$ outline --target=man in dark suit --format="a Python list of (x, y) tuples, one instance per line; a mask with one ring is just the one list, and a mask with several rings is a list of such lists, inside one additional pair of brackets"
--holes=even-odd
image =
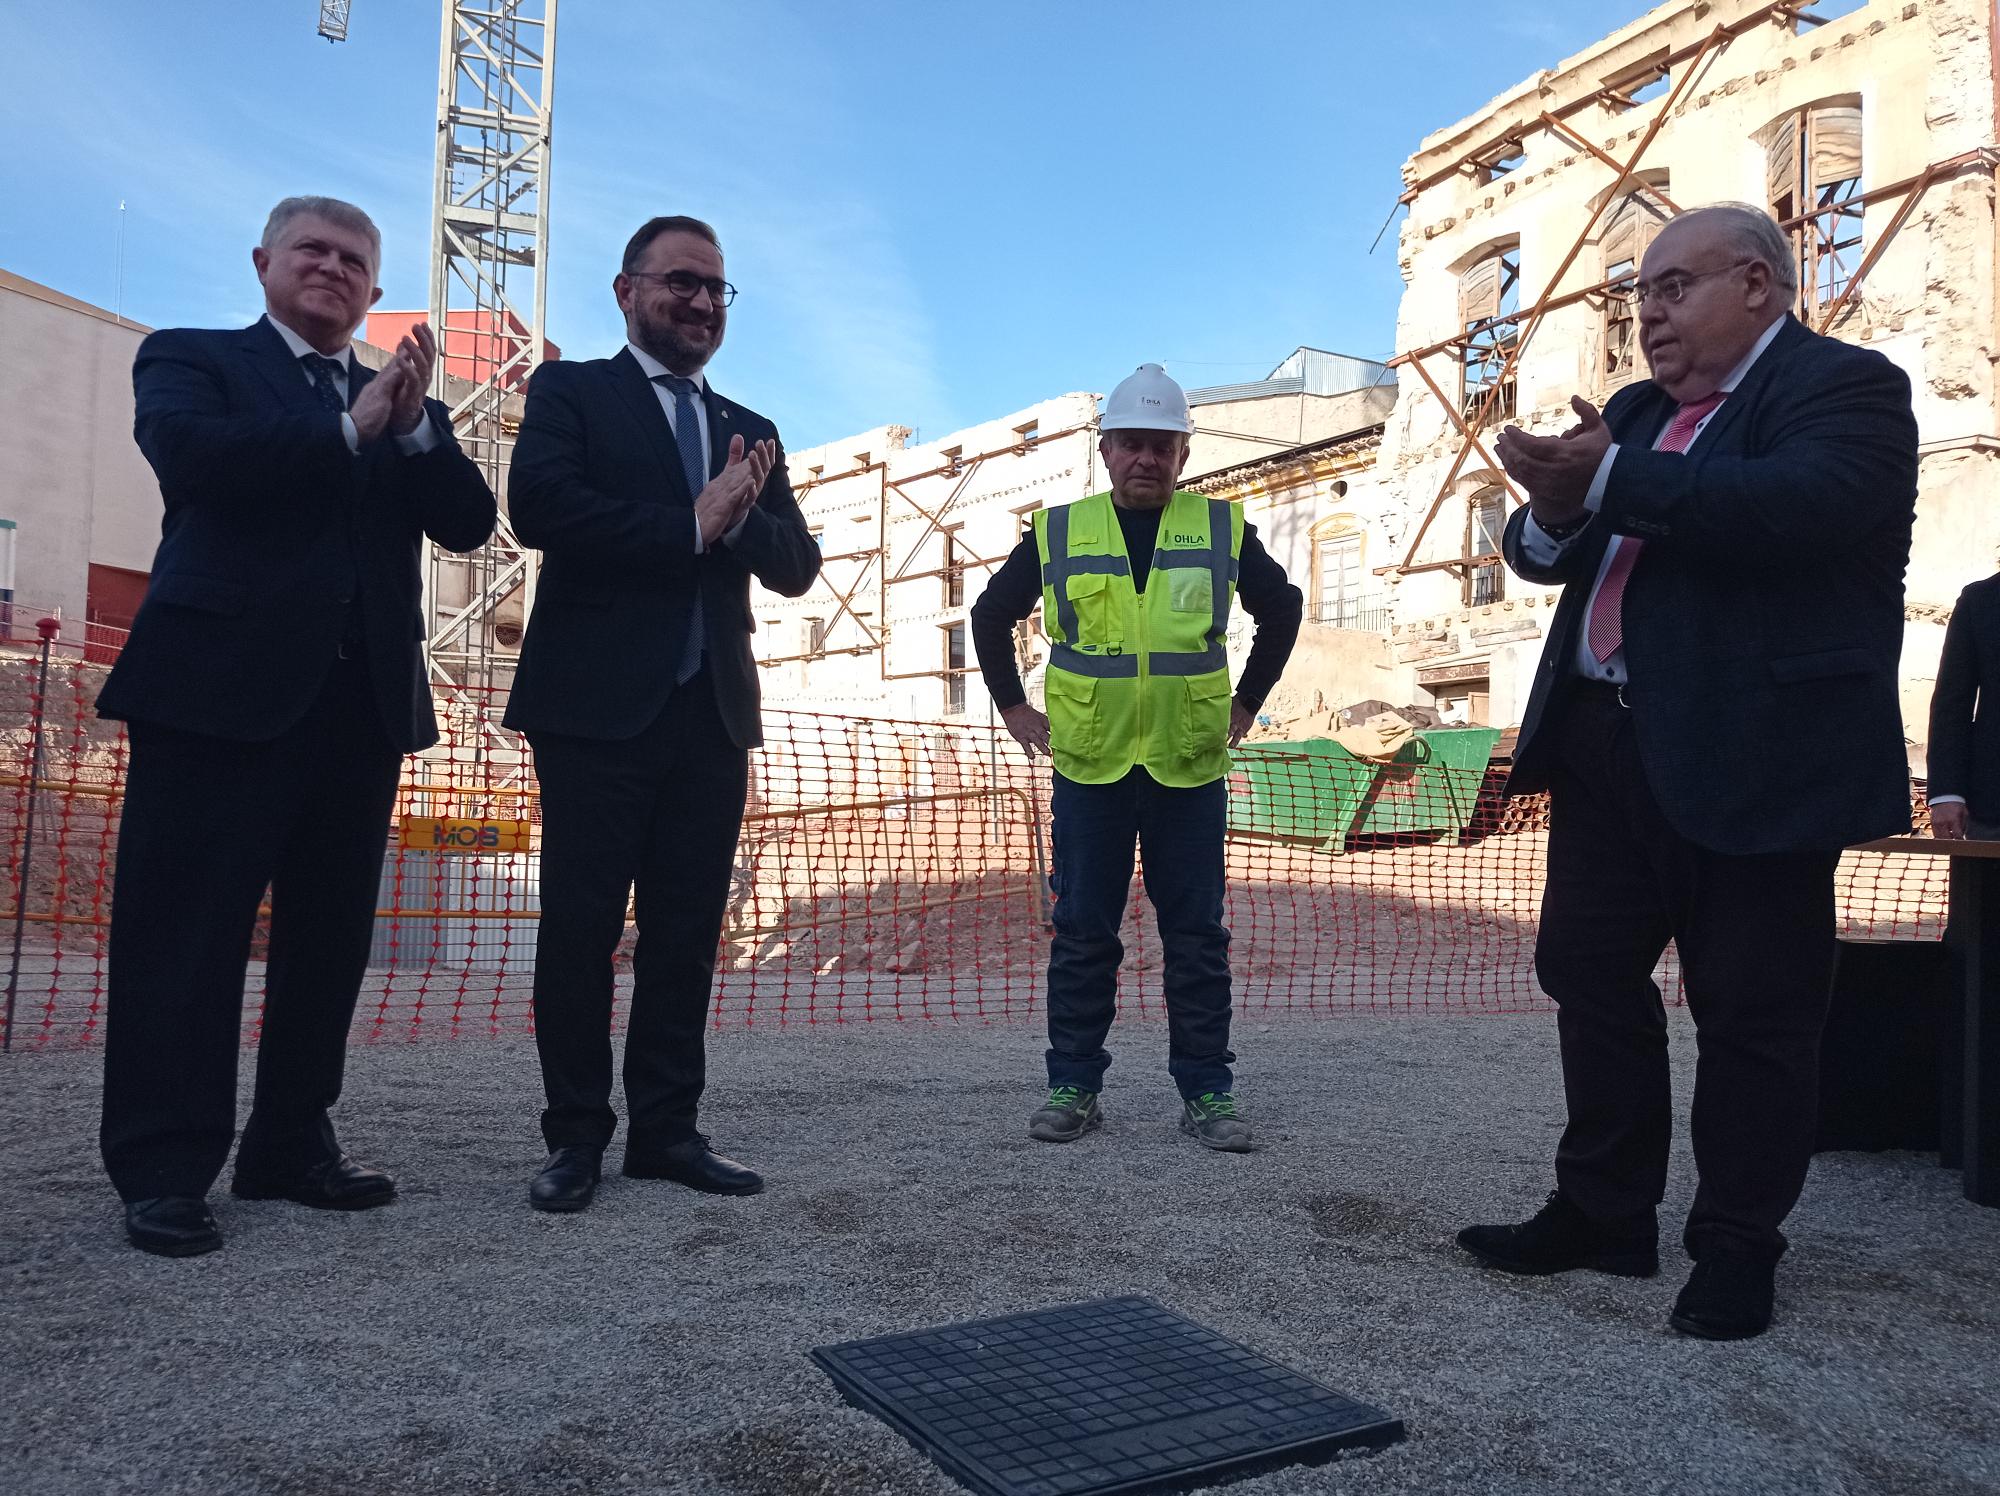
[(1985, 698), (1988, 690), (2000, 686), (2000, 574), (1970, 584), (1960, 593), (1947, 629), (1930, 710), (1927, 756), (1928, 795), (1933, 835), (1943, 839), (2000, 839), (2000, 708)]
[(1701, 1178), (1683, 1236), (1695, 1266), (1669, 1322), (1707, 1339), (1756, 1335), (1769, 1325), (1782, 1222), (1802, 1191), (1814, 1135), (1819, 1037), (1827, 1009), (1835, 941), (1834, 870), (1843, 846), (1908, 829), (1910, 812), (1896, 677), (1918, 464), (1909, 379), (1880, 354), (1813, 334), (1790, 316), (1797, 261), (1773, 219), (1756, 208), (1725, 204), (1678, 216), (1650, 246), (1634, 296), (1652, 379), (1615, 394), (1602, 416), (1578, 399), (1579, 426), (1560, 438), (1503, 432), (1498, 456), (1531, 497), (1504, 534), (1507, 563), (1532, 583), (1566, 584), (1525, 713), (1510, 790), (1550, 790), (1553, 816), (1536, 969), (1557, 1013), (1569, 1120), (1554, 1161), (1558, 1190), (1528, 1223), (1467, 1227), (1458, 1242), (1493, 1267), (1535, 1274), (1585, 1267), (1636, 1277), (1657, 1272), (1656, 1206), (1663, 1200), (1672, 1127), (1665, 1013), (1651, 973), (1673, 939), (1700, 1041), (1691, 1135)]
[(520, 539), (545, 554), (506, 721), (531, 741), (542, 803), (541, 914), (533, 989), (547, 1106), (541, 1123), (550, 1155), (529, 1194), (536, 1209), (575, 1212), (590, 1204), (617, 1120), (611, 1106), (613, 958), (630, 896), (639, 935), (623, 1069), (629, 1124), (622, 1172), (721, 1194), (756, 1193), (761, 1177), (713, 1151), (695, 1124), (705, 1076), (704, 1037), (713, 972), (747, 788), (748, 751), (761, 743), (757, 668), (751, 649), (750, 579), (788, 597), (805, 593), (819, 571), (819, 553), (792, 493), (774, 425), (709, 388), (701, 373), (720, 345), (732, 296), (714, 230), (692, 217), (653, 218), (632, 237), (612, 286), (627, 325), (628, 346), (611, 359), (545, 364), (533, 377), (510, 474), (510, 511)]
[(347, 1032), (366, 962), (400, 759), (438, 738), (424, 667), (419, 555), (424, 535), (461, 552), (482, 545), (494, 527), (495, 499), (453, 438), (443, 406), (424, 398), (436, 350), (428, 327), (405, 339), (379, 373), (356, 361), (350, 340), (379, 291), (380, 236), (362, 210), (330, 198), (288, 198), (274, 209), (253, 257), (268, 315), (243, 331), (162, 330), (147, 337), (135, 362), (136, 440), (158, 477), (166, 511), (148, 590), (126, 646), (97, 700), (100, 715), (128, 722), (131, 752), (118, 846), (110, 943), (102, 1150), (135, 1246), (164, 1255), (196, 1255), (222, 1244), (205, 1199), (235, 1136), (236, 1066), (249, 948), (261, 899), (271, 890), (270, 955), (254, 1097), (232, 1180), (235, 1195), (346, 1210), (392, 1199), (394, 1180), (345, 1157), (327, 1115), (341, 1089)]

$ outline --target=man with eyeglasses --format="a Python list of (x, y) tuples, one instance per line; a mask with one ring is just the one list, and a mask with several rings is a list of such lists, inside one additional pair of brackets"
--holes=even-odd
[(126, 722), (130, 743), (114, 883), (101, 1147), (134, 1246), (159, 1256), (198, 1256), (223, 1245), (205, 1197), (227, 1158), (235, 1126), (246, 973), (259, 906), (270, 891), (270, 939), (255, 1089), (231, 1176), (233, 1195), (337, 1211), (381, 1207), (396, 1197), (395, 1179), (344, 1154), (329, 1116), (342, 1088), (349, 1025), (368, 960), (385, 846), (403, 756), (439, 738), (424, 663), (420, 554), (425, 537), (458, 552), (482, 546), (495, 526), (495, 497), (455, 440), (445, 407), (427, 398), (437, 343), (422, 324), (375, 370), (358, 356), (353, 337), (380, 291), (381, 236), (362, 209), (334, 198), (289, 197), (274, 207), (252, 256), (266, 314), (244, 330), (166, 329), (147, 336), (134, 363), (135, 439), (157, 476), (164, 505), (160, 543), (135, 626), (96, 703), (101, 715)]
[(1769, 214), (1729, 203), (1679, 215), (1656, 236), (1633, 294), (1651, 379), (1617, 392), (1602, 414), (1575, 398), (1576, 426), (1559, 437), (1503, 431), (1496, 452), (1530, 502), (1510, 518), (1503, 545), (1508, 564), (1531, 583), (1565, 585), (1523, 719), (1510, 792), (1549, 791), (1553, 820), (1536, 957), (1539, 982), (1556, 1004), (1568, 1116), (1547, 1205), (1525, 1224), (1468, 1226), (1457, 1240), (1491, 1267), (1533, 1275), (1583, 1268), (1641, 1278), (1658, 1272), (1656, 1208), (1665, 1196), (1672, 1129), (1668, 1029), (1654, 970), (1672, 940), (1699, 1040), (1690, 1130), (1700, 1178), (1683, 1236), (1695, 1265), (1669, 1320), (1682, 1333), (1719, 1340), (1758, 1335), (1770, 1324), (1782, 1223), (1802, 1192), (1815, 1135), (1818, 1054), (1835, 950), (1834, 872), (1842, 847), (1909, 828), (1909, 800), (1897, 675), (1918, 466), (1909, 378), (1880, 354), (1812, 333), (1788, 312), (1798, 293), (1796, 251)]
[(632, 236), (612, 286), (629, 338), (612, 359), (544, 363), (532, 379), (510, 473), (510, 514), (520, 539), (544, 558), (505, 722), (530, 740), (542, 799), (541, 904), (534, 982), (536, 1033), (547, 1101), (541, 1125), (550, 1156), (529, 1190), (535, 1209), (573, 1213), (590, 1205), (617, 1119), (611, 1105), (613, 964), (630, 898), (638, 934), (623, 1068), (628, 1124), (622, 1173), (732, 1196), (760, 1191), (760, 1175), (714, 1151), (696, 1126), (705, 1077), (704, 1036), (715, 961), (747, 790), (748, 752), (761, 744), (759, 683), (751, 646), (750, 580), (793, 597), (811, 587), (821, 560), (791, 490), (776, 427), (708, 386), (703, 370), (720, 347), (732, 298), (715, 230), (693, 217), (652, 218)]

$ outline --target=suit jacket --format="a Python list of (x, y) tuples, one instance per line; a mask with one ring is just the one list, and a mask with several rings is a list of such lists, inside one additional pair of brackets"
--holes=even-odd
[(2000, 691), (2000, 574), (1968, 585), (1960, 594), (1947, 630), (1930, 710), (1928, 753), (1929, 795), (1952, 794), (1964, 797), (1971, 818), (1990, 823), (2000, 819), (2000, 698), (1988, 700), (1988, 690)]
[[(733, 542), (719, 541), (697, 554), (698, 525), (673, 430), (650, 381), (627, 349), (608, 360), (545, 362), (532, 378), (510, 469), (509, 512), (519, 539), (544, 555), (505, 723), (510, 728), (614, 741), (634, 737), (657, 717), (674, 689), (695, 597), (702, 599), (708, 666), (721, 716), (732, 741), (745, 749), (761, 745), (760, 690), (751, 644), (750, 578), (785, 596), (801, 596), (819, 573), (820, 555), (790, 488), (782, 449), (758, 499)], [(711, 472), (721, 471), (732, 436), (748, 445), (778, 435), (771, 421), (706, 388)]]
[(1686, 455), (1650, 450), (1677, 403), (1650, 380), (1618, 391), (1604, 413), (1619, 448), (1598, 514), (1551, 569), (1528, 562), (1520, 545), (1527, 509), (1512, 514), (1502, 544), (1508, 565), (1531, 583), (1566, 583), (1523, 718), (1510, 789), (1517, 793), (1546, 787), (1547, 724), (1578, 680), (1571, 666), (1592, 584), (1612, 533), (1646, 542), (1626, 585), (1622, 607), (1628, 702), (1648, 783), (1673, 829), (1705, 849), (1736, 855), (1829, 850), (1909, 829), (1909, 795), (1897, 679), (1918, 461), (1909, 378), (1883, 355), (1814, 334), (1790, 317)]
[[(405, 753), (432, 745), (439, 734), (420, 648), (425, 636), (419, 549), (425, 534), (454, 552), (476, 549), (493, 533), (496, 503), (482, 475), (458, 447), (442, 405), (425, 401), (438, 442), (427, 454), (404, 456), (387, 437), (350, 452), (338, 413), (326, 410), (278, 331), (262, 319), (244, 330), (161, 330), (143, 341), (134, 366), (136, 441), (159, 479), (166, 512), (149, 584), (130, 637), (97, 700), (99, 714), (243, 741), (272, 740), (303, 717), (335, 659), (356, 597), (371, 677), (389, 735)], [(355, 360), (349, 370), (350, 405), (374, 375)]]

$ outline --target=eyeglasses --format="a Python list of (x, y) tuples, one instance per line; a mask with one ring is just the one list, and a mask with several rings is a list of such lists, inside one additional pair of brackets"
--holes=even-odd
[(726, 307), (732, 303), (737, 292), (734, 286), (719, 278), (704, 278), (687, 271), (655, 272), (633, 270), (624, 272), (629, 279), (662, 281), (669, 293), (678, 299), (692, 301), (698, 292), (705, 289), (715, 304)]
[(1628, 291), (1619, 294), (1620, 298), (1636, 308), (1641, 307), (1649, 300), (1657, 298), (1668, 305), (1678, 305), (1684, 300), (1690, 288), (1695, 282), (1760, 262), (1753, 260), (1742, 260), (1731, 264), (1696, 273), (1672, 272), (1651, 283), (1638, 282)]

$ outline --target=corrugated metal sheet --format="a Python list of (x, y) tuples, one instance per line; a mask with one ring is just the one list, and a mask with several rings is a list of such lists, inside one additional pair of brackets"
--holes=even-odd
[(1190, 405), (1201, 405), (1305, 392), (1304, 378), (1294, 377), (1202, 388), (1188, 391), (1187, 395)]
[(1305, 392), (1317, 395), (1335, 395), (1392, 381), (1386, 366), (1381, 362), (1309, 347), (1301, 347), (1270, 373), (1273, 379), (1296, 377), (1303, 379)]
[(1278, 365), (1265, 380), (1201, 388), (1187, 392), (1190, 403), (1196, 405), (1291, 394), (1333, 396), (1395, 382), (1385, 363), (1301, 346)]

